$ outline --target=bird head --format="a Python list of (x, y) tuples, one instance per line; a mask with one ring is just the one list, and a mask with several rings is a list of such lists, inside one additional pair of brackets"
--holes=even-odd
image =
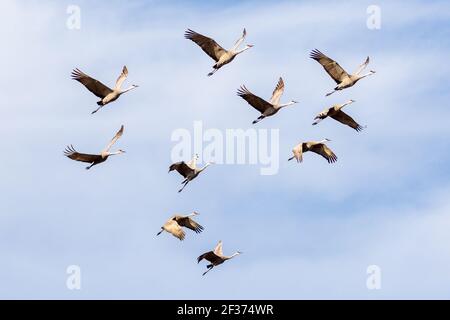
[(331, 142), (332, 140), (327, 138), (323, 139), (328, 142)]
[(291, 100), (291, 103), (294, 104), (299, 103), (299, 102), (295, 100)]
[(373, 74), (377, 72), (373, 70), (370, 70), (370, 74), (371, 73)]
[(249, 44), (248, 44), (247, 43), (246, 48), (251, 48), (255, 45)]
[(119, 154), (125, 153), (127, 152), (121, 149), (120, 149), (117, 151)]

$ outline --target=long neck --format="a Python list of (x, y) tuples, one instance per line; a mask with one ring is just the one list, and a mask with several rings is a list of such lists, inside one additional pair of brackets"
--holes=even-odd
[(359, 80), (366, 77), (375, 74), (373, 72), (369, 72), (365, 74), (360, 76), (358, 74), (357, 79)]
[(339, 110), (348, 105), (354, 102), (350, 100), (346, 102), (338, 107), (338, 111)]
[(226, 261), (227, 260), (232, 259), (234, 257), (240, 254), (238, 253), (240, 252), (236, 252), (230, 256), (226, 257), (224, 257)]
[(249, 47), (244, 47), (243, 49), (236, 51), (235, 50), (235, 55), (237, 55), (251, 48)]
[(319, 141), (319, 143), (323, 144), (329, 141), (326, 139), (322, 139), (324, 140)]
[(136, 88), (135, 86), (130, 86), (130, 87), (120, 92), (120, 94), (123, 94)]
[(202, 172), (204, 170), (210, 165), (212, 164), (209, 162), (205, 164), (202, 168), (198, 170), (198, 172)]
[(120, 151), (117, 151), (113, 152), (108, 152), (108, 156), (117, 155), (123, 153)]
[(279, 107), (280, 108), (281, 108), (295, 104), (296, 103), (292, 101), (284, 104), (280, 104)]

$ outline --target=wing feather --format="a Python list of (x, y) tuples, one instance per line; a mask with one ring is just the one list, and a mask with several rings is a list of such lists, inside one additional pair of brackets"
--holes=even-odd
[(123, 83), (126, 79), (128, 75), (128, 71), (126, 66), (124, 66), (120, 75), (116, 81), (115, 88), (116, 90), (120, 90)]
[(73, 160), (78, 161), (90, 163), (96, 162), (102, 160), (102, 159), (101, 155), (87, 154), (77, 152), (72, 145), (68, 146), (67, 146), (64, 152), (64, 155)]
[(359, 132), (360, 131), (364, 129), (364, 127), (363, 127), (357, 123), (354, 119), (347, 114), (341, 110), (338, 111), (338, 112), (331, 116), (331, 118), (335, 119), (335, 120), (348, 126), (354, 129)]
[(367, 66), (368, 65), (370, 60), (368, 55), (364, 63), (361, 64), (355, 72), (355, 74), (359, 75)]
[(184, 177), (186, 178), (189, 174), (191, 174), (193, 170), (183, 161), (175, 163), (169, 166), (169, 172), (175, 170), (179, 173)]
[(104, 152), (108, 152), (111, 148), (116, 142), (123, 134), (124, 130), (124, 126), (122, 125), (118, 132), (115, 135), (110, 142), (103, 151)]
[(173, 219), (169, 219), (164, 225), (164, 229), (168, 232), (170, 233), (181, 241), (184, 240), (185, 236), (185, 233), (179, 224)]
[(250, 92), (245, 86), (241, 86), (239, 90), (238, 88), (237, 95), (241, 97), (245, 100), (253, 107), (260, 112), (263, 113), (269, 108), (273, 107), (270, 103), (259, 97)]
[(284, 92), (284, 89), (285, 87), (283, 79), (280, 77), (278, 82), (274, 90), (271, 98), (269, 102), (270, 104), (274, 105), (278, 105), (281, 97)]
[(300, 143), (300, 144), (294, 147), (292, 151), (294, 155), (294, 157), (297, 161), (298, 162), (302, 162), (303, 160), (303, 143)]
[(98, 97), (103, 99), (105, 97), (110, 93), (114, 91), (99, 81), (93, 78), (92, 78), (78, 69), (74, 69), (71, 74), (72, 78), (73, 79), (78, 81), (84, 85), (88, 90)]
[(232, 51), (238, 50), (237, 49), (244, 40), (246, 36), (247, 32), (246, 34), (246, 30), (244, 27), (242, 35), (235, 43), (232, 49)]
[(212, 250), (201, 255), (197, 258), (198, 263), (202, 260), (204, 259), (210, 262), (216, 261), (218, 257), (217, 257)]
[(222, 241), (219, 241), (219, 242), (215, 248), (214, 250), (214, 254), (218, 256), (223, 256), (222, 245)]
[(211, 58), (217, 62), (224, 53), (228, 52), (220, 46), (216, 41), (210, 38), (200, 34), (190, 29), (186, 29), (188, 30), (185, 33), (185, 38), (190, 40), (194, 42), (201, 47), (203, 51), (211, 57)]
[(310, 151), (314, 152), (324, 157), (328, 162), (329, 163), (333, 163), (337, 161), (337, 157), (330, 148), (328, 148), (325, 144), (321, 143), (317, 144), (316, 144), (310, 147)]
[(310, 58), (311, 58), (319, 62), (323, 67), (326, 71), (337, 84), (341, 83), (346, 77), (349, 77), (348, 73), (335, 61), (328, 57), (318, 50), (314, 49), (310, 54)]
[(203, 227), (188, 216), (176, 216), (175, 219), (179, 225), (185, 227), (194, 231), (197, 233), (198, 233), (202, 232), (204, 228)]

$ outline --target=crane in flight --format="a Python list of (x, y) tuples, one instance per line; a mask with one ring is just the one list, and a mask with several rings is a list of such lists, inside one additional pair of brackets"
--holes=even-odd
[(238, 90), (236, 94), (245, 100), (254, 108), (262, 114), (255, 120), (251, 123), (255, 124), (267, 117), (272, 116), (280, 110), (285, 107), (298, 103), (297, 101), (293, 100), (289, 102), (284, 104), (280, 104), (280, 99), (284, 91), (285, 86), (282, 78), (280, 77), (278, 82), (272, 94), (271, 100), (267, 101), (255, 95), (251, 92), (244, 86), (241, 86)]
[(361, 75), (361, 72), (366, 68), (369, 63), (369, 57), (367, 57), (364, 63), (360, 65), (356, 71), (352, 74), (348, 74), (337, 62), (323, 54), (323, 53), (316, 49), (315, 49), (310, 53), (310, 57), (320, 63), (325, 70), (329, 75), (337, 84), (333, 91), (326, 94), (327, 97), (337, 91), (347, 88), (351, 87), (355, 84), (360, 80), (375, 73), (375, 71), (371, 70), (368, 73)]
[(213, 66), (213, 70), (207, 76), (211, 76), (218, 70), (223, 66), (233, 61), (236, 56), (249, 49), (254, 45), (247, 44), (243, 49), (238, 49), (241, 44), (244, 40), (246, 36), (246, 29), (244, 28), (242, 36), (236, 41), (234, 45), (230, 50), (226, 50), (222, 47), (213, 39), (205, 36), (194, 31), (188, 28), (185, 34), (185, 38), (190, 40), (194, 42), (209, 56), (216, 62)]
[(237, 250), (234, 254), (230, 255), (232, 256), (227, 256), (223, 255), (222, 248), (222, 241), (219, 241), (219, 242), (213, 251), (210, 251), (203, 254), (198, 257), (197, 260), (198, 263), (204, 259), (210, 262), (211, 263), (207, 265), (207, 271), (203, 272), (203, 276), (211, 270), (212, 270), (212, 268), (221, 264), (228, 260), (229, 260), (236, 256), (243, 253)]
[(99, 81), (89, 76), (78, 69), (74, 69), (71, 75), (73, 79), (78, 81), (83, 84), (86, 88), (96, 96), (100, 98), (101, 100), (97, 102), (98, 108), (91, 113), (94, 114), (107, 104), (112, 102), (118, 99), (121, 95), (134, 89), (138, 87), (138, 85), (132, 85), (126, 89), (122, 91), (121, 87), (123, 83), (126, 79), (128, 75), (128, 70), (126, 66), (124, 66), (120, 75), (117, 80), (113, 90)]
[(65, 152), (64, 150), (64, 155), (73, 160), (89, 163), (91, 164), (86, 168), (87, 170), (96, 165), (105, 162), (110, 156), (125, 153), (125, 151), (121, 149), (116, 150), (118, 151), (112, 152), (110, 150), (111, 148), (117, 141), (122, 135), (124, 130), (124, 126), (122, 125), (118, 132), (115, 135), (108, 145), (98, 154), (90, 154), (80, 153), (76, 151), (72, 145), (66, 147)]

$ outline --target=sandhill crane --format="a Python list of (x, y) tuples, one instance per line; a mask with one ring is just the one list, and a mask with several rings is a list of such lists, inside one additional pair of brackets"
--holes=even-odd
[(336, 104), (331, 107), (324, 110), (313, 119), (316, 120), (312, 125), (316, 125), (325, 118), (330, 117), (356, 130), (356, 131), (360, 131), (365, 128), (357, 123), (354, 119), (342, 111), (342, 108), (354, 102), (354, 100), (350, 100), (342, 104)]
[(328, 57), (318, 50), (314, 49), (310, 54), (310, 58), (311, 58), (319, 62), (330, 76), (338, 85), (333, 90), (325, 95), (328, 96), (335, 92), (352, 86), (361, 79), (371, 75), (376, 72), (372, 70), (368, 73), (361, 75), (360, 74), (367, 66), (369, 62), (369, 57), (367, 57), (364, 63), (360, 65), (356, 71), (352, 74), (348, 74), (337, 62)]
[(88, 90), (101, 99), (101, 100), (97, 102), (98, 108), (91, 113), (93, 114), (95, 113), (107, 104), (116, 100), (123, 94), (138, 87), (138, 85), (132, 85), (128, 88), (124, 90), (121, 90), (121, 86), (126, 79), (128, 75), (128, 71), (126, 66), (124, 66), (122, 72), (118, 78), (115, 85), (114, 90), (108, 87), (99, 81), (89, 76), (78, 69), (74, 69), (71, 75), (73, 79), (78, 81), (84, 85)]
[(107, 160), (109, 156), (125, 153), (124, 150), (119, 149), (115, 152), (110, 152), (111, 148), (122, 135), (124, 130), (124, 126), (122, 125), (119, 131), (118, 131), (110, 142), (106, 147), (100, 154), (85, 154), (77, 152), (72, 145), (66, 147), (65, 152), (64, 150), (64, 155), (73, 160), (90, 163), (90, 165), (85, 169), (89, 169), (95, 165), (99, 164)]
[(193, 212), (193, 213), (185, 216), (177, 215), (172, 216), (161, 228), (161, 230), (156, 234), (159, 235), (164, 231), (170, 233), (177, 238), (182, 241), (185, 237), (185, 233), (181, 227), (185, 227), (194, 231), (199, 234), (204, 228), (199, 224), (190, 218), (198, 214), (197, 212)]
[(214, 162), (207, 162), (201, 169), (197, 168), (196, 163), (198, 159), (198, 155), (195, 155), (192, 159), (192, 160), (187, 163), (183, 161), (172, 164), (169, 168), (169, 172), (175, 170), (179, 173), (186, 179), (182, 181), (183, 185), (181, 189), (178, 190), (178, 192), (181, 192), (189, 182), (197, 177), (200, 173), (206, 169), (209, 165), (214, 164)]
[(325, 140), (318, 141), (302, 142), (295, 146), (292, 151), (294, 156), (288, 159), (289, 161), (295, 158), (298, 162), (303, 162), (303, 153), (310, 151), (314, 152), (324, 157), (329, 163), (333, 163), (337, 161), (337, 157), (330, 148), (328, 148), (324, 143), (332, 140), (327, 139), (323, 139)]
[(212, 263), (207, 265), (207, 271), (203, 273), (203, 276), (213, 268), (213, 267), (221, 264), (227, 260), (231, 259), (236, 256), (243, 253), (237, 250), (233, 255), (229, 256), (224, 256), (222, 250), (222, 241), (219, 241), (219, 242), (213, 251), (210, 251), (205, 253), (201, 255), (197, 258), (198, 263), (202, 260), (204, 259)]
[(238, 51), (238, 48), (244, 40), (246, 36), (246, 29), (244, 28), (242, 36), (236, 41), (234, 45), (230, 50), (226, 50), (219, 45), (216, 41), (210, 38), (200, 34), (190, 29), (185, 32), (185, 38), (193, 41), (208, 55), (216, 62), (213, 66), (213, 70), (207, 76), (212, 76), (215, 72), (223, 66), (229, 63), (239, 54), (249, 49), (254, 46), (248, 44), (242, 49)]
[(284, 80), (280, 77), (278, 82), (274, 90), (271, 98), (269, 102), (255, 95), (248, 90), (245, 86), (241, 86), (237, 91), (237, 95), (241, 97), (249, 103), (253, 107), (262, 114), (255, 120), (251, 123), (255, 124), (257, 123), (266, 117), (271, 116), (277, 113), (281, 108), (292, 105), (299, 102), (292, 100), (285, 104), (280, 104), (280, 99), (284, 91)]

